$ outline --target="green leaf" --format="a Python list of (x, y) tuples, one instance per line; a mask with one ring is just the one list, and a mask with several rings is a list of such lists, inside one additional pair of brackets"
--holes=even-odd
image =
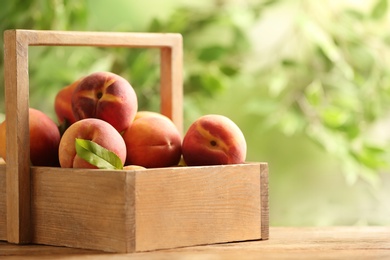
[(371, 17), (375, 19), (380, 19), (384, 17), (384, 15), (386, 15), (388, 7), (388, 3), (386, 2), (389, 0), (378, 0), (376, 4), (374, 5), (372, 10), (371, 11)]
[(153, 32), (158, 32), (162, 30), (162, 25), (158, 18), (153, 18), (151, 22), (150, 23), (148, 31)]
[(223, 80), (219, 75), (214, 72), (209, 72), (203, 74), (191, 75), (189, 81), (191, 87), (195, 89), (199, 89), (203, 90), (204, 93), (210, 95), (208, 96), (212, 96), (216, 93), (223, 90), (225, 87)]
[(111, 151), (92, 141), (83, 139), (75, 138), (75, 144), (77, 155), (91, 164), (94, 165), (100, 169), (123, 169), (123, 165), (121, 160), (116, 154)]
[(317, 80), (314, 80), (307, 86), (304, 92), (306, 98), (309, 103), (314, 106), (319, 106), (322, 102), (322, 100), (324, 96), (324, 92), (323, 87), (321, 81)]
[(239, 68), (235, 65), (225, 64), (221, 64), (221, 65), (220, 69), (222, 73), (228, 76), (233, 76), (237, 74), (238, 72), (239, 74)]
[(297, 67), (298, 65), (297, 61), (292, 59), (285, 59), (281, 60), (281, 65), (284, 67)]
[(361, 163), (365, 166), (372, 169), (376, 169), (387, 166), (388, 165), (384, 157), (384, 156), (386, 152), (384, 148), (377, 146), (368, 144), (364, 144), (359, 151), (351, 151), (351, 155), (353, 156)]
[(347, 123), (347, 122), (350, 118), (350, 116), (347, 111), (344, 111), (343, 109), (336, 107), (328, 107), (321, 111), (321, 118), (324, 124), (325, 125), (332, 128), (337, 128)]
[(199, 54), (198, 56), (199, 60), (206, 61), (204, 62), (209, 62), (220, 59), (223, 55), (227, 54), (227, 49), (221, 46), (209, 46), (207, 47), (202, 49)]

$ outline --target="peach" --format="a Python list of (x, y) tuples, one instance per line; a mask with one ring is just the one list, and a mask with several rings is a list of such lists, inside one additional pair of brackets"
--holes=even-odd
[(246, 158), (246, 151), (247, 147), (245, 138), (241, 130), (232, 120), (227, 117), (222, 115), (211, 114), (209, 115), (205, 115), (197, 119), (188, 129), (183, 139), (182, 148), (183, 158), (186, 165), (191, 166), (215, 165), (230, 164), (235, 164), (244, 163)]
[(142, 166), (136, 165), (127, 165), (123, 167), (123, 170), (145, 170), (146, 168)]
[(4, 120), (0, 125), (0, 157), (4, 159), (6, 158), (6, 121)]
[(59, 124), (64, 127), (65, 130), (69, 125), (73, 124), (76, 120), (73, 114), (72, 105), (72, 97), (74, 89), (76, 88), (81, 80), (82, 79), (80, 79), (61, 89), (57, 94), (55, 98), (54, 104), (55, 112), (56, 113)]
[(127, 150), (127, 156), (125, 165), (138, 165), (147, 168), (167, 167), (176, 165), (179, 163), (181, 155), (181, 137), (179, 131), (170, 119), (163, 117), (146, 116), (146, 117), (139, 118), (133, 122), (131, 126), (122, 134), (125, 141)]
[(72, 98), (72, 109), (76, 120), (88, 118), (95, 118), (103, 120), (111, 124), (119, 132), (121, 132), (128, 128), (133, 121), (138, 108), (138, 103), (136, 94), (133, 88), (127, 80), (116, 74), (109, 72), (96, 72), (85, 77), (74, 90)]
[(126, 157), (126, 145), (120, 133), (110, 124), (104, 120), (93, 118), (86, 118), (78, 121), (73, 124), (64, 132), (59, 145), (59, 159), (61, 167), (66, 168), (91, 168), (96, 169), (97, 167), (89, 163), (77, 155), (75, 144), (75, 139), (78, 138), (92, 141), (113, 152), (120, 158), (123, 164), (124, 164)]
[[(60, 141), (60, 133), (58, 127), (54, 121), (47, 115), (41, 111), (33, 108), (29, 108), (29, 123), (30, 145), (30, 160), (32, 165), (37, 166), (59, 166), (58, 155), (58, 149)], [(6, 119), (0, 126), (0, 155), (6, 162)]]
[(142, 110), (144, 111), (138, 111), (135, 116), (134, 120), (144, 117), (163, 117), (169, 119), (168, 117), (160, 113), (152, 111)]

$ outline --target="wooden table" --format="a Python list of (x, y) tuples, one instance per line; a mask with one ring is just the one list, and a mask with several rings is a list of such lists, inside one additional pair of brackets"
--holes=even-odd
[(360, 259), (390, 259), (390, 227), (331, 227), (321, 228), (311, 227), (307, 228), (291, 227), (270, 227), (270, 239), (267, 241), (252, 241), (201, 246), (151, 252), (127, 254), (116, 254), (87, 250), (39, 245), (26, 245), (22, 246), (10, 244), (5, 242), (0, 242), (0, 259), (112, 259), (216, 259), (351, 259), (355, 260)]

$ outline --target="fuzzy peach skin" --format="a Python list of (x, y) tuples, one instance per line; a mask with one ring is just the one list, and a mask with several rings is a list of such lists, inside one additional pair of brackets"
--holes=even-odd
[(72, 98), (73, 92), (78, 85), (82, 78), (78, 80), (67, 86), (63, 88), (59, 91), (58, 92), (55, 98), (54, 105), (55, 112), (57, 116), (58, 121), (60, 125), (64, 124), (68, 124), (67, 125), (66, 127), (76, 122), (76, 120), (73, 114), (72, 105)]
[(182, 140), (179, 132), (173, 122), (169, 118), (148, 116), (146, 117), (139, 118), (133, 122), (131, 126), (122, 134), (125, 141), (127, 150), (127, 156), (125, 165), (138, 165), (147, 168), (167, 167), (176, 165), (179, 163), (181, 155), (181, 142)]
[(120, 133), (110, 124), (100, 119), (90, 118), (86, 118), (78, 121), (71, 125), (64, 133), (61, 139), (59, 147), (59, 159), (61, 167), (66, 168), (89, 168), (96, 169), (97, 167), (89, 163), (77, 155), (75, 145), (75, 139), (77, 138), (89, 140), (94, 142), (115, 153), (121, 160), (124, 165), (126, 157), (126, 145)]
[[(37, 166), (52, 166), (59, 167), (58, 153), (58, 149), (60, 141), (60, 133), (58, 127), (54, 121), (47, 115), (41, 111), (33, 108), (29, 108), (29, 123), (30, 145), (30, 161), (32, 165)], [(1, 123), (0, 128), (0, 155), (6, 162), (6, 120)]]
[(166, 118), (170, 120), (168, 117), (160, 113), (152, 111), (143, 110), (141, 111), (137, 111), (136, 115), (135, 116), (134, 120), (144, 117), (162, 117)]
[(5, 120), (1, 123), (0, 124), (0, 157), (4, 159), (5, 161), (6, 157), (6, 122)]
[(136, 165), (127, 165), (123, 167), (123, 170), (145, 170), (146, 168), (142, 166)]
[(200, 117), (192, 124), (187, 131), (183, 139), (182, 148), (183, 158), (187, 166), (221, 165), (224, 164), (235, 164), (244, 163), (246, 158), (246, 152), (247, 146), (245, 138), (241, 130), (232, 120), (227, 117), (222, 115), (211, 114)]
[(72, 109), (76, 120), (88, 118), (97, 118), (105, 121), (111, 124), (119, 132), (121, 132), (128, 128), (133, 121), (138, 108), (138, 103), (136, 94), (133, 88), (127, 80), (116, 74), (109, 72), (96, 72), (85, 77), (74, 90), (72, 98)]

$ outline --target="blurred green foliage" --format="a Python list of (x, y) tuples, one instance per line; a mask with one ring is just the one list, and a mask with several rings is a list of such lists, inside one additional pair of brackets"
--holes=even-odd
[[(203, 113), (222, 113), (230, 117), (241, 126), (248, 140), (248, 161), (271, 161), (271, 168), (286, 180), (292, 181), (300, 175), (296, 173), (285, 174), (287, 165), (301, 156), (301, 166), (294, 171), (332, 171), (336, 169), (343, 174), (346, 183), (360, 185), (362, 180), (375, 187), (383, 177), (380, 173), (389, 169), (389, 133), (379, 134), (375, 131), (378, 125), (384, 130), (390, 116), (390, 32), (387, 27), (390, 22), (389, 1), (385, 0), (366, 1), (363, 6), (352, 5), (345, 1), (276, 0), (212, 1), (201, 3), (194, 1), (161, 1), (152, 9), (145, 8), (143, 4), (125, 0), (103, 1), (52, 0), (4, 1), (0, 10), (1, 30), (20, 28), (26, 29), (155, 32), (178, 32), (184, 36), (184, 59), (185, 127)], [(56, 92), (80, 77), (97, 70), (108, 70), (121, 75), (128, 79), (137, 92), (141, 109), (159, 110), (159, 55), (157, 50), (115, 48), (63, 47), (31, 47), (29, 55), (30, 90), (30, 102), (32, 106), (45, 111), (54, 118), (53, 103)], [(357, 219), (353, 217), (347, 220), (337, 220), (331, 223), (349, 224)], [(0, 92), (4, 89), (2, 73), (0, 79)], [(305, 180), (298, 184), (310, 186), (310, 180)], [(4, 103), (4, 96), (0, 95), (0, 103)], [(283, 215), (288, 213), (277, 207)], [(349, 197), (347, 190), (342, 196)], [(278, 158), (269, 158), (270, 153)], [(312, 144), (319, 145), (317, 151)]]
[[(266, 98), (267, 107), (254, 99), (250, 106), (254, 113), (264, 117), (271, 126), (280, 128), (287, 135), (302, 131), (321, 147), (341, 160), (349, 182), (354, 182), (358, 176), (372, 182), (376, 181), (377, 171), (388, 167), (388, 142), (374, 139), (370, 130), (378, 121), (389, 116), (390, 73), (388, 61), (390, 54), (388, 50), (390, 35), (385, 28), (389, 21), (389, 13), (387, 9), (387, 0), (371, 1), (370, 9), (359, 10), (348, 6), (343, 7), (341, 2), (336, 9), (334, 4), (301, 0), (289, 32), (295, 33), (279, 46), (280, 52), (272, 55), (278, 55), (272, 62), (253, 70), (257, 76), (257, 84), (268, 89), (268, 95), (260, 94), (260, 98)], [(290, 6), (294, 11), (294, 3)], [(284, 50), (291, 47), (290, 51)]]

